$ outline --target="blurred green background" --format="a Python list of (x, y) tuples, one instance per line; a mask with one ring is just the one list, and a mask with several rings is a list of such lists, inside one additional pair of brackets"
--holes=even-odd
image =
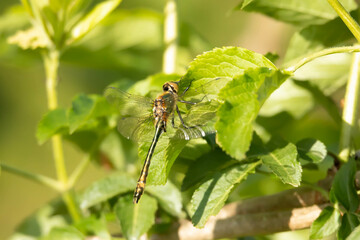
[[(162, 49), (161, 40), (162, 28), (160, 21), (165, 1), (124, 0), (118, 9), (76, 47), (67, 51), (62, 58), (59, 75), (59, 106), (68, 107), (76, 94), (83, 93), (102, 93), (105, 86), (117, 80), (128, 79), (132, 81), (141, 80), (147, 76), (161, 71)], [(16, 46), (7, 44), (7, 38), (20, 29), (25, 29), (30, 25), (27, 17), (18, 0), (0, 1), (0, 161), (25, 170), (55, 177), (50, 143), (39, 146), (35, 137), (36, 126), (47, 109), (44, 71), (39, 51), (23, 50)], [(187, 65), (197, 54), (215, 47), (230, 46), (240, 46), (260, 53), (275, 52), (283, 56), (293, 28), (258, 14), (252, 14), (231, 10), (238, 4), (238, 0), (219, 1), (213, 0), (178, 0), (178, 16), (181, 30), (178, 69), (180, 73), (184, 72)], [(46, 202), (58, 195), (54, 192), (35, 183), (3, 171), (0, 177), (0, 240), (8, 237), (22, 220)], [(82, 152), (65, 142), (65, 155), (69, 173), (82, 158)], [(92, 181), (107, 174), (106, 170), (90, 166), (78, 185), (78, 189), (85, 187)], [(258, 187), (257, 191), (267, 195), (274, 190), (264, 185)], [(241, 188), (251, 192), (251, 177)]]

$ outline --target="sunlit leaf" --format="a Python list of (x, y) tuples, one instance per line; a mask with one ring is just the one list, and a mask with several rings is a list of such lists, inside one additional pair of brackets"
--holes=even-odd
[(71, 33), (71, 37), (70, 42), (78, 40), (88, 33), (91, 30), (100, 22), (107, 16), (120, 4), (122, 0), (106, 0), (96, 5), (93, 10), (89, 13), (72, 29)]
[(82, 194), (79, 201), (80, 203), (80, 207), (83, 209), (93, 206), (99, 203), (107, 200), (119, 194), (125, 193), (129, 191), (133, 191), (136, 185), (136, 181), (128, 176), (121, 173), (115, 173), (97, 181), (93, 183), (87, 188), (85, 190)]
[[(336, 13), (327, 1), (317, 0), (300, 0), (302, 1), (294, 0), (241, 0), (237, 8), (242, 10), (251, 12), (255, 11), (284, 22), (290, 23), (296, 26), (304, 26), (314, 24), (319, 24), (324, 23), (338, 16)], [(352, 10), (356, 8), (356, 3), (352, 0), (345, 0), (341, 2), (347, 10)]]
[(74, 240), (82, 240), (86, 237), (83, 234), (74, 227), (70, 226), (65, 226), (67, 227), (56, 227), (51, 230), (49, 234), (43, 239), (48, 240), (57, 240), (61, 239)]
[(309, 161), (314, 163), (318, 163), (324, 160), (327, 154), (326, 146), (320, 141), (315, 139), (308, 138), (300, 141), (296, 143), (297, 150), (301, 159)]
[(263, 163), (272, 170), (275, 175), (280, 178), (282, 182), (292, 185), (296, 187), (300, 185), (302, 168), (300, 163), (297, 159), (297, 150), (295, 145), (284, 141), (279, 139), (271, 139), (268, 144), (264, 145), (265, 154), (259, 157)]
[(342, 218), (341, 225), (338, 232), (337, 237), (338, 235), (338, 240), (345, 240), (356, 227), (359, 226), (360, 222), (357, 216), (352, 213), (345, 213)]
[(319, 217), (314, 221), (310, 229), (310, 239), (323, 239), (323, 238), (332, 234), (339, 228), (340, 224), (340, 216), (341, 218), (340, 212), (336, 209), (332, 207), (326, 207), (321, 213)]
[(353, 231), (346, 239), (347, 240), (356, 240), (360, 239), (360, 226), (357, 226)]
[(120, 222), (121, 227), (123, 235), (128, 239), (137, 239), (149, 230), (151, 226), (155, 223), (155, 213), (157, 209), (157, 203), (155, 199), (145, 194), (142, 197), (138, 204), (133, 204), (132, 200), (132, 195), (127, 195), (119, 199), (119, 200), (115, 207), (115, 213)]
[(331, 190), (334, 196), (339, 203), (342, 204), (347, 211), (354, 212), (356, 211), (359, 205), (359, 200), (356, 189), (355, 184), (356, 163), (354, 159), (349, 159), (349, 161), (341, 167), (339, 171), (335, 175)]
[(243, 158), (250, 145), (253, 129), (252, 125), (257, 116), (261, 106), (274, 90), (281, 85), (288, 75), (277, 70), (266, 68), (247, 69), (243, 75), (241, 75), (230, 82), (222, 89), (219, 95), (225, 101), (220, 107), (217, 113), (219, 119), (214, 127), (217, 129), (217, 142), (222, 148), (224, 150), (233, 157), (239, 160)]
[(246, 179), (249, 174), (253, 173), (255, 168), (260, 162), (255, 162), (246, 164), (244, 163), (238, 163), (221, 171), (214, 174), (213, 177), (202, 184), (200, 186), (194, 193), (191, 201), (192, 221), (194, 225), (199, 228), (203, 227), (210, 216), (216, 215), (224, 205), (230, 193), (236, 184), (241, 182)]
[[(153, 155), (151, 161), (148, 178), (147, 179), (147, 184), (154, 185), (163, 185), (166, 183), (167, 177), (174, 162), (177, 157), (181, 151), (184, 147), (187, 141), (181, 139), (177, 139), (161, 138), (161, 136), (157, 144)], [(147, 142), (139, 144), (139, 156), (142, 163), (144, 162), (149, 149), (151, 143)], [(155, 134), (155, 128), (154, 131)]]
[(36, 135), (39, 143), (41, 144), (43, 143), (50, 138), (50, 137), (59, 132), (68, 126), (68, 121), (66, 115), (66, 111), (63, 109), (55, 109), (45, 114), (39, 123), (37, 129)]
[[(333, 54), (315, 59), (298, 69), (294, 74), (294, 79), (309, 82), (312, 88), (316, 87), (320, 89), (323, 95), (329, 96), (346, 83), (350, 69), (351, 63), (352, 55), (347, 53), (340, 53), (338, 54)], [(314, 97), (317, 97), (317, 93), (310, 91)], [(295, 81), (296, 85), (299, 81)], [(316, 98), (317, 102), (320, 99)]]
[(196, 59), (192, 62), (191, 62), (187, 73), (182, 80), (187, 87), (188, 83), (187, 82), (195, 80), (198, 81), (205, 78), (228, 77), (232, 78), (238, 75), (243, 74), (246, 69), (251, 68), (262, 67), (266, 67), (276, 69), (275, 65), (267, 59), (262, 55), (249, 50), (243, 48), (233, 47), (226, 47), (222, 48), (216, 48), (211, 51), (205, 53), (196, 57)]
[(302, 117), (314, 107), (314, 100), (310, 93), (306, 90), (301, 87), (296, 85), (293, 80), (289, 79), (283, 83), (280, 87), (273, 92), (261, 108), (259, 114), (260, 115), (266, 117), (270, 117), (285, 111), (292, 115), (294, 118), (298, 119)]
[(169, 214), (177, 217), (181, 217), (183, 215), (182, 212), (182, 199), (181, 194), (178, 188), (173, 184), (169, 181), (167, 181), (167, 183), (163, 186), (148, 186), (146, 189), (147, 192), (157, 199), (159, 206), (169, 213)]

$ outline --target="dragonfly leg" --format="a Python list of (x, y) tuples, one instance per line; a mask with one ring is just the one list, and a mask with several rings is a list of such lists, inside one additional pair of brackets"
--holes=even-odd
[[(178, 106), (176, 104), (176, 111), (178, 115), (182, 125), (185, 129), (189, 129), (191, 128), (196, 129), (200, 132), (202, 137), (206, 137), (204, 136), (206, 135), (204, 131), (201, 127), (197, 126), (187, 126), (184, 121), (179, 110)], [(185, 136), (185, 139), (188, 140), (189, 140), (189, 137), (185, 130), (180, 128), (183, 132)], [(174, 123), (174, 117), (172, 120), (172, 124), (174, 128), (176, 128)]]
[(177, 105), (176, 106), (176, 111), (178, 115), (181, 122), (181, 123), (185, 129), (186, 129), (190, 128), (185, 124), (180, 112), (180, 111)]
[[(187, 132), (183, 129), (175, 126), (174, 117), (173, 115), (171, 122), (173, 128), (176, 129), (181, 130), (183, 132), (185, 140), (190, 140), (190, 138)], [(181, 120), (183, 123), (182, 119)]]

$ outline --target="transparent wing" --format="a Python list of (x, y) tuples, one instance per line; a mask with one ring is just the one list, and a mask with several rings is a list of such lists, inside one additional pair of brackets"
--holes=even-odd
[(151, 115), (147, 117), (142, 117), (144, 118), (136, 117), (122, 117), (119, 119), (118, 128), (119, 132), (125, 137), (134, 141), (139, 142), (150, 142), (152, 139), (154, 135), (155, 131), (154, 123), (154, 119)]
[(108, 101), (119, 109), (121, 116), (134, 117), (143, 117), (151, 114), (152, 110), (152, 103), (153, 103), (152, 99), (143, 96), (133, 95), (114, 87), (107, 87), (104, 94)]
[(152, 107), (153, 101), (149, 98), (130, 94), (119, 89), (114, 87), (108, 87), (105, 91), (105, 95), (109, 102), (117, 107), (120, 113), (118, 125), (118, 129), (121, 134), (125, 137), (133, 140), (138, 142), (151, 141), (155, 130), (153, 120), (152, 111)]
[[(168, 124), (168, 130), (167, 135), (170, 137), (184, 139), (188, 140), (190, 139), (203, 137), (209, 134), (216, 132), (214, 126), (216, 119), (216, 111), (220, 102), (214, 101), (205, 101), (207, 102), (202, 102), (195, 105), (186, 104), (187, 109), (183, 110), (180, 110), (183, 120), (183, 124), (177, 114), (178, 113), (174, 113), (174, 127), (172, 127), (172, 124)], [(182, 102), (177, 105), (183, 104)]]

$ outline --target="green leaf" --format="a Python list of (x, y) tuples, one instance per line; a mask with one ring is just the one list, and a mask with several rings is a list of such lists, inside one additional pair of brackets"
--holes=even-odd
[(285, 111), (292, 115), (294, 118), (299, 119), (302, 117), (314, 107), (314, 102), (313, 98), (309, 92), (301, 87), (297, 86), (292, 79), (287, 79), (279, 88), (275, 90), (265, 102), (261, 108), (259, 114), (264, 117), (271, 117), (277, 114), (281, 113)]
[(84, 36), (90, 31), (100, 22), (107, 16), (120, 4), (122, 0), (106, 0), (96, 5), (93, 10), (89, 13), (72, 29), (70, 42), (76, 41), (80, 39)]
[[(165, 138), (161, 138), (161, 136), (157, 144), (153, 155), (151, 161), (150, 169), (149, 170), (149, 174), (147, 178), (147, 184), (154, 185), (163, 185), (166, 183), (167, 177), (174, 162), (187, 142), (186, 140), (171, 138), (173, 139)], [(139, 157), (143, 163), (145, 159), (149, 149), (151, 142), (143, 142), (145, 143), (140, 143), (139, 148)]]
[(345, 239), (347, 240), (356, 240), (360, 239), (360, 226), (356, 227), (352, 233)]
[(24, 7), (31, 17), (34, 17), (34, 15), (33, 11), (31, 7), (31, 5), (29, 1), (30, 0), (21, 0), (22, 3)]
[(244, 73), (245, 70), (249, 68), (266, 67), (276, 69), (275, 65), (267, 59), (262, 55), (249, 50), (243, 48), (233, 47), (226, 47), (222, 48), (216, 48), (211, 51), (205, 53), (196, 57), (196, 58), (190, 65), (188, 70), (186, 74), (182, 80), (186, 86), (190, 85), (187, 82), (195, 80), (198, 81), (205, 78), (226, 77), (234, 78), (236, 76)]
[(119, 199), (119, 200), (115, 207), (115, 213), (117, 217), (120, 221), (122, 232), (126, 239), (134, 240), (138, 239), (145, 233), (146, 233), (155, 222), (155, 214), (157, 209), (157, 205), (156, 200), (149, 196), (144, 194), (138, 204), (133, 204), (132, 200), (132, 195), (127, 195)]
[[(339, 17), (326, 23), (321, 25), (312, 25), (301, 30), (295, 33), (291, 39), (288, 49), (286, 53), (284, 62), (287, 63), (292, 60), (295, 61), (300, 58), (304, 57), (310, 53), (326, 48), (332, 47), (340, 45), (348, 44), (349, 40), (353, 40), (354, 38), (350, 31)], [(351, 15), (355, 18), (353, 19), (358, 19), (357, 13)]]
[(303, 139), (296, 143), (297, 150), (301, 159), (309, 161), (314, 163), (318, 163), (322, 162), (325, 158), (327, 154), (326, 146), (320, 141), (315, 139), (309, 138), (305, 138), (307, 139)]
[(289, 184), (296, 187), (300, 185), (302, 168), (300, 163), (297, 159), (297, 150), (295, 145), (284, 141), (279, 139), (271, 139), (264, 147), (266, 154), (260, 156), (261, 161), (262, 159), (263, 164), (270, 168), (276, 176), (280, 178), (283, 183)]
[(100, 239), (103, 240), (111, 240), (111, 236), (107, 229), (107, 226), (105, 217), (101, 217), (100, 219), (96, 219), (95, 216), (89, 216), (91, 217), (84, 218), (75, 224), (76, 228), (80, 230), (85, 234), (89, 233), (89, 235), (94, 235)]
[(56, 227), (52, 229), (51, 230), (49, 234), (43, 239), (50, 240), (57, 240), (61, 239), (72, 240), (83, 240), (85, 237), (82, 233), (75, 228), (71, 226), (67, 226), (65, 227)]
[(133, 162), (137, 159), (137, 146), (130, 141), (120, 136), (120, 132), (119, 134), (116, 128), (108, 134), (102, 142), (100, 146), (100, 150), (109, 160), (115, 169), (126, 170), (126, 163)]
[(86, 124), (94, 118), (96, 117), (103, 116), (110, 114), (112, 109), (108, 103), (105, 98), (97, 95), (93, 95), (87, 96), (89, 95), (79, 94), (72, 102), (72, 106), (68, 112), (70, 134), (71, 134), (80, 127)]
[(254, 173), (255, 167), (261, 162), (256, 162), (247, 164), (243, 163), (238, 163), (221, 171), (214, 174), (213, 177), (202, 184), (200, 186), (194, 193), (191, 201), (192, 221), (195, 227), (202, 228), (205, 224), (209, 217), (217, 214), (224, 205), (230, 193), (235, 185), (245, 180), (250, 173)]
[(289, 75), (288, 75), (277, 70), (266, 68), (247, 69), (244, 74), (239, 76), (232, 81), (229, 82), (220, 92), (219, 96), (226, 101), (218, 108), (217, 116), (218, 120), (215, 125), (217, 132), (217, 143), (221, 146), (223, 150), (236, 159), (240, 160), (245, 157), (245, 153), (249, 148), (253, 131), (253, 123), (257, 116), (261, 106), (274, 90), (279, 87), (282, 83)]
[(39, 123), (37, 129), (36, 136), (38, 140), (39, 144), (42, 144), (47, 140), (54, 135), (58, 133), (63, 129), (68, 127), (68, 121), (66, 115), (66, 111), (63, 109), (55, 109), (45, 114)]
[(216, 172), (234, 162), (231, 158), (218, 148), (207, 153), (200, 157), (194, 162), (190, 165), (184, 179), (182, 183), (181, 190), (185, 191), (190, 188), (196, 186), (197, 184), (208, 176), (212, 176)]
[(133, 191), (136, 186), (136, 181), (128, 176), (121, 173), (115, 173), (97, 181), (93, 183), (87, 188), (85, 190), (81, 195), (79, 203), (81, 208), (84, 209), (88, 208), (115, 196), (129, 191)]
[(349, 161), (341, 167), (339, 171), (335, 175), (331, 190), (333, 192), (334, 196), (339, 203), (342, 204), (347, 211), (354, 212), (356, 211), (359, 205), (359, 201), (355, 185), (356, 164), (354, 159), (349, 159)]
[(356, 227), (359, 226), (360, 222), (357, 216), (351, 213), (345, 213), (342, 218), (342, 220), (340, 228), (338, 232), (338, 240), (345, 240)]
[(182, 209), (182, 199), (181, 194), (178, 188), (173, 184), (169, 181), (167, 181), (167, 183), (163, 186), (148, 186), (147, 189), (147, 193), (151, 194), (152, 196), (156, 198), (161, 208), (162, 208), (171, 215), (178, 217), (182, 217), (183, 216)]
[[(319, 24), (324, 23), (338, 16), (335, 11), (330, 6), (327, 1), (317, 0), (300, 0), (302, 1), (294, 0), (241, 0), (237, 8), (246, 11), (251, 12), (255, 11), (284, 22), (290, 23), (296, 26), (304, 26), (314, 24)], [(341, 2), (348, 10), (352, 10), (356, 8), (356, 3), (352, 0), (346, 0)]]
[(325, 95), (319, 88), (319, 87), (309, 81), (298, 81), (294, 80), (295, 84), (302, 87), (310, 92), (315, 100), (324, 107), (324, 108), (337, 124), (341, 125), (341, 117), (338, 108), (332, 98)]
[[(345, 85), (350, 70), (352, 55), (347, 53), (338, 53), (318, 58), (306, 64), (297, 70), (294, 74), (294, 79), (304, 81), (309, 83), (302, 85), (299, 84), (299, 81), (294, 81), (294, 83), (303, 88), (308, 90), (316, 100), (318, 102), (324, 106), (325, 108), (331, 115), (334, 118), (331, 111), (327, 108), (322, 96), (322, 95), (329, 96), (341, 87)], [(321, 90), (321, 95), (317, 96), (318, 89)], [(331, 101), (326, 100), (327, 102)]]
[(10, 239), (15, 240), (34, 239), (38, 239), (43, 236), (49, 234), (50, 230), (56, 227), (64, 227), (68, 226), (67, 220), (70, 216), (69, 217), (65, 204), (60, 200), (58, 199), (46, 204), (25, 219), (17, 226), (16, 231), (11, 237)]
[(319, 217), (314, 221), (310, 229), (310, 239), (323, 239), (323, 238), (332, 234), (339, 228), (340, 224), (340, 216), (341, 218), (340, 212), (336, 209), (332, 207), (326, 207), (321, 213)]

